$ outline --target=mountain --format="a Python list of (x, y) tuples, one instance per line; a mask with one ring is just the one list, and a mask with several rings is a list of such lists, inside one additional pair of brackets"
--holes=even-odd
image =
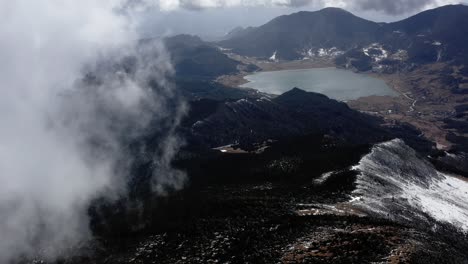
[(401, 21), (382, 25), (379, 29), (376, 36), (376, 42), (361, 46), (357, 46), (337, 58), (337, 64), (348, 68), (351, 67), (361, 71), (366, 71), (372, 69), (378, 71), (386, 71), (391, 72), (403, 69), (410, 69), (416, 65), (440, 62), (446, 62), (450, 61), (459, 64), (467, 64), (468, 62), (468, 23), (468, 6), (462, 5), (449, 5), (423, 12)]
[[(94, 263), (146, 263), (151, 260), (160, 263), (226, 262), (237, 263), (290, 263), (374, 263), (389, 259), (409, 263), (462, 263), (467, 259), (466, 220), (466, 192), (455, 190), (455, 186), (467, 187), (466, 181), (437, 171), (430, 163), (401, 140), (393, 140), (378, 144), (365, 144), (378, 141), (374, 136), (383, 133), (379, 129), (369, 132), (377, 123), (373, 118), (350, 109), (345, 105), (319, 94), (306, 92), (296, 88), (273, 99), (227, 101), (223, 102), (205, 99), (192, 102), (188, 120), (184, 123), (195, 138), (203, 138), (215, 145), (234, 139), (242, 135), (263, 135), (267, 138), (283, 135), (276, 141), (270, 141), (261, 151), (247, 152), (234, 148), (231, 153), (217, 150), (194, 148), (190, 139), (174, 164), (188, 173), (189, 185), (183, 190), (161, 197), (142, 196), (144, 188), (138, 188), (139, 199), (132, 204), (125, 200), (116, 205), (96, 204), (90, 210), (93, 232), (99, 236), (83, 257), (70, 259), (67, 264)], [(309, 118), (309, 124), (301, 127), (297, 122)], [(351, 140), (350, 134), (362, 138), (360, 142)], [(455, 214), (444, 213), (447, 207)]]
[(236, 27), (227, 33), (223, 38), (223, 40), (231, 39), (237, 37), (239, 37), (246, 34), (251, 30), (253, 29), (253, 27), (249, 27), (245, 28), (241, 27)]
[(248, 66), (238, 61), (231, 59), (218, 48), (196, 36), (188, 35), (176, 35), (176, 36), (165, 38), (164, 43), (166, 48), (170, 54), (175, 71), (174, 80), (178, 88), (185, 97), (190, 100), (203, 98), (216, 99), (239, 99), (241, 98), (255, 96), (255, 92), (247, 89), (233, 89), (213, 81), (218, 77), (222, 75), (235, 74), (239, 72), (239, 69), (248, 70)]
[(419, 62), (433, 62), (439, 60), (445, 60), (467, 58), (468, 44), (468, 6), (462, 5), (449, 5), (423, 12), (401, 21), (385, 25), (381, 31), (379, 37), (380, 41), (390, 46), (394, 49), (408, 49), (410, 59)]
[(237, 67), (240, 63), (237, 61), (231, 59), (217, 48), (205, 42), (196, 36), (186, 35), (179, 35), (163, 39), (164, 43), (169, 52), (170, 52), (177, 76), (181, 78), (211, 79), (224, 74), (232, 74), (238, 72)]
[(336, 8), (328, 8), (314, 12), (300, 12), (276, 18), (262, 26), (243, 30), (238, 30), (228, 39), (217, 43), (223, 47), (228, 48), (241, 55), (263, 58), (270, 58), (286, 60), (301, 59), (305, 57), (324, 56), (331, 56), (340, 58), (337, 64), (362, 70), (370, 70), (374, 66), (387, 66), (404, 61), (408, 64), (415, 63), (428, 63), (440, 61), (456, 60), (465, 63), (468, 59), (468, 7), (464, 5), (449, 5), (426, 11), (401, 21), (390, 23), (377, 23), (360, 18), (346, 11)]
[(401, 140), (397, 139), (375, 145), (371, 153), (365, 156), (355, 168), (360, 171), (356, 188), (353, 192), (354, 203), (364, 210), (371, 211), (371, 214), (379, 215), (386, 217), (390, 214), (392, 219), (404, 223), (411, 221), (418, 225), (425, 225), (428, 229), (438, 225), (433, 222), (447, 223), (466, 232), (468, 228), (467, 222), (468, 218), (468, 207), (465, 202), (468, 197), (468, 193), (464, 191), (468, 188), (468, 183), (462, 178), (457, 177), (437, 171), (432, 164), (422, 158)]
[(240, 32), (238, 31), (234, 34), (232, 38), (218, 43), (223, 47), (232, 49), (236, 53), (243, 55), (257, 57), (268, 58), (275, 53), (278, 58), (285, 59), (295, 59), (304, 57), (304, 54), (315, 52), (314, 48), (336, 48), (340, 50), (347, 50), (357, 45), (368, 43), (375, 40), (374, 34), (380, 26), (376, 23), (360, 18), (346, 11), (336, 8), (328, 8), (314, 12), (300, 12), (289, 15), (281, 16), (276, 18), (264, 25), (256, 28), (250, 28)]
[(392, 138), (396, 136), (403, 138), (412, 146), (424, 151), (432, 149), (432, 144), (419, 137), (419, 132), (406, 127), (390, 128), (381, 127), (382, 121), (375, 117), (361, 113), (350, 108), (344, 103), (333, 100), (321, 94), (308, 92), (295, 88), (274, 98), (248, 98), (237, 100), (218, 101), (204, 100), (202, 104), (196, 101), (191, 104), (189, 118), (190, 122), (185, 122), (187, 136), (194, 145), (206, 146), (210, 148), (228, 145), (237, 145), (244, 149), (251, 149), (256, 144), (271, 140), (278, 140), (313, 135), (328, 136), (346, 144), (371, 144)]
[[(351, 138), (356, 142), (371, 140), (378, 132), (378, 124), (373, 119), (348, 108), (345, 104), (330, 99), (320, 94), (310, 93), (296, 88), (275, 98), (245, 99), (226, 102), (218, 106), (216, 110), (205, 118), (198, 121), (191, 126), (192, 133), (205, 144), (214, 147), (237, 143), (244, 146), (273, 139), (277, 139), (312, 134), (336, 134), (342, 137)], [(357, 136), (367, 134), (366, 139)], [(354, 133), (355, 128), (362, 133)], [(355, 126), (350, 124), (360, 124)]]

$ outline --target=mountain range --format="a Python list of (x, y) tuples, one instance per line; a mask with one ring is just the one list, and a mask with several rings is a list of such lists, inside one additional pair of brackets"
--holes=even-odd
[(301, 12), (278, 17), (261, 26), (241, 30), (237, 29), (225, 40), (216, 43), (224, 48), (230, 49), (235, 53), (243, 55), (267, 59), (275, 55), (275, 59), (290, 60), (323, 55), (333, 53), (342, 55), (346, 53), (355, 57), (351, 52), (359, 51), (370, 59), (386, 60), (397, 60), (404, 56), (410, 61), (416, 63), (425, 63), (439, 61), (458, 60), (467, 61), (468, 39), (468, 7), (463, 5), (450, 5), (426, 11), (401, 21), (390, 23), (378, 23), (360, 18), (344, 10), (336, 8), (328, 8), (314, 12)]

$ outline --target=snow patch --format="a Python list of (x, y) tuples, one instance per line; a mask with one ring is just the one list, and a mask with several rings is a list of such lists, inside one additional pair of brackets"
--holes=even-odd
[(457, 177), (439, 172), (429, 162), (418, 156), (416, 152), (405, 144), (402, 140), (397, 139), (376, 145), (375, 145), (370, 154), (364, 156), (354, 169), (360, 172), (356, 181), (357, 186), (353, 194), (350, 203), (371, 214), (402, 221), (408, 221), (416, 224), (425, 223), (429, 226), (437, 222), (450, 224), (464, 232), (468, 232), (468, 185), (468, 181)]
[(202, 126), (204, 123), (204, 121), (200, 120), (198, 121), (196, 121), (192, 126), (192, 128), (194, 128), (198, 126)]
[(438, 62), (442, 60), (442, 50), (438, 50), (437, 53), (437, 57), (436, 62)]
[(455, 226), (461, 228), (464, 232), (468, 232), (468, 182), (452, 176), (444, 174), (439, 174), (443, 177), (440, 181), (436, 181), (431, 184), (429, 188), (424, 188), (414, 184), (406, 185), (402, 197), (406, 198), (414, 208), (419, 208), (430, 215), (438, 221), (450, 223)]
[(218, 49), (222, 52), (229, 52), (233, 50), (230, 48), (224, 48), (220, 46), (218, 46)]
[(270, 58), (268, 59), (272, 61), (277, 61), (277, 51), (276, 50)]
[(372, 58), (375, 61), (373, 62), (378, 62), (389, 57), (389, 53), (388, 51), (384, 49), (382, 45), (378, 43), (374, 43), (362, 49), (362, 50), (365, 55)]
[(319, 177), (313, 180), (313, 183), (317, 185), (320, 185), (327, 181), (335, 172), (336, 171), (331, 171), (323, 174)]
[(333, 58), (343, 54), (345, 53), (336, 47), (331, 47), (333, 48), (312, 48), (308, 49), (301, 53), (304, 56), (303, 59), (309, 59), (318, 57), (321, 58), (328, 57)]

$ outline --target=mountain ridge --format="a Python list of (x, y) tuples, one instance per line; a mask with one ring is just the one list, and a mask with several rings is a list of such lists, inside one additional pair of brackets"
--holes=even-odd
[[(242, 31), (238, 31), (230, 38), (216, 43), (219, 45), (241, 55), (266, 59), (271, 58), (285, 60), (293, 60), (332, 54), (341, 55), (354, 49), (362, 49), (374, 43), (378, 43), (387, 48), (392, 54), (403, 49), (409, 53), (409, 57), (412, 62), (422, 63), (440, 60), (450, 60), (460, 56), (466, 57), (465, 43), (468, 43), (468, 6), (460, 4), (461, 5), (449, 5), (425, 11), (402, 20), (389, 23), (379, 23), (361, 18), (345, 10), (338, 8), (327, 8), (317, 11), (303, 11), (277, 17), (261, 26)], [(424, 52), (420, 51), (423, 46), (425, 48)]]
[[(336, 46), (343, 49), (351, 47), (347, 45), (352, 39), (352, 42), (361, 42), (365, 40), (368, 32), (373, 32), (378, 28), (377, 24), (358, 17), (346, 11), (335, 8), (329, 8), (318, 11), (312, 12), (303, 11), (293, 14), (280, 16), (257, 28), (250, 28), (243, 32), (239, 32), (232, 38), (218, 43), (222, 46), (233, 50), (233, 51), (242, 55), (265, 57), (269, 57), (276, 51), (279, 57), (287, 59), (293, 59), (297, 57), (297, 50), (300, 49), (307, 53), (306, 43), (311, 46), (321, 43), (326, 43), (326, 47), (330, 48)], [(360, 28), (354, 32), (353, 28)], [(280, 47), (275, 44), (281, 43)]]

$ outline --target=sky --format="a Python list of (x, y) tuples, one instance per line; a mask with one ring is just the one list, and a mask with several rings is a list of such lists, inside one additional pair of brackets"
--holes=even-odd
[(148, 37), (164, 36), (184, 33), (198, 35), (208, 40), (219, 38), (238, 26), (244, 27), (261, 25), (278, 16), (301, 11), (315, 11), (325, 7), (339, 7), (347, 10), (361, 17), (378, 22), (390, 22), (400, 20), (425, 10), (449, 4), (467, 4), (468, 0), (346, 0), (226, 0), (197, 0), (193, 1), (183, 0), (160, 0), (143, 12), (140, 33)]

